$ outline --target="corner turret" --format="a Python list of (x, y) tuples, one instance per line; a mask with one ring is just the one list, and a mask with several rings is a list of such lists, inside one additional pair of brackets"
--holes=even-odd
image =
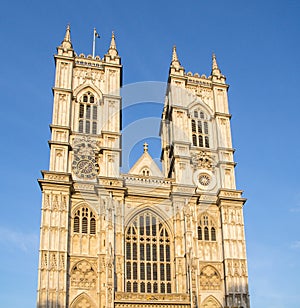
[(70, 25), (68, 23), (66, 30), (65, 36), (63, 41), (62, 41), (61, 45), (57, 47), (57, 51), (58, 55), (62, 55), (72, 57), (74, 56), (74, 52), (73, 47), (71, 41), (70, 29)]
[(212, 72), (211, 70), (212, 81), (216, 81), (218, 82), (225, 83), (226, 78), (221, 72), (220, 68), (218, 66), (215, 53), (213, 53), (212, 56)]
[(115, 35), (113, 31), (112, 34), (110, 46), (107, 52), (104, 57), (105, 62), (108, 62), (116, 64), (121, 64), (120, 57), (119, 58), (118, 52), (116, 46)]
[(172, 56), (172, 60), (170, 66), (169, 74), (172, 75), (178, 75), (183, 76), (185, 71), (183, 67), (182, 67), (177, 55), (176, 48), (175, 44), (173, 47)]

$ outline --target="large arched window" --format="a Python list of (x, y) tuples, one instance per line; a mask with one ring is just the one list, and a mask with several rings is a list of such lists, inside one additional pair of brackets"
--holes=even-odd
[(96, 234), (96, 219), (94, 214), (90, 209), (86, 207), (82, 207), (75, 212), (73, 223), (73, 233), (92, 234)]
[(86, 92), (80, 99), (79, 111), (78, 128), (78, 132), (80, 133), (93, 134), (97, 134), (97, 106), (96, 101), (94, 95), (90, 92)]
[(170, 235), (166, 227), (166, 226), (160, 218), (152, 212), (146, 211), (137, 215), (127, 228), (125, 236), (126, 262), (126, 291), (129, 292), (152, 293), (171, 293), (171, 250)]
[(196, 109), (192, 111), (191, 129), (192, 127), (192, 142), (194, 146), (209, 148), (210, 147), (209, 132), (209, 123), (207, 115), (200, 109)]
[(198, 227), (197, 232), (198, 240), (211, 241), (216, 241), (216, 228), (213, 221), (212, 220), (209, 216), (205, 215), (201, 217)]

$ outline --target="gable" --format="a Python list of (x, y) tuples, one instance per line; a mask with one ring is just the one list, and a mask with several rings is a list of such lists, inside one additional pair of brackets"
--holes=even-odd
[(163, 177), (163, 175), (160, 169), (155, 162), (146, 149), (142, 155), (134, 165), (129, 171), (128, 174), (132, 174), (144, 176), (148, 176)]

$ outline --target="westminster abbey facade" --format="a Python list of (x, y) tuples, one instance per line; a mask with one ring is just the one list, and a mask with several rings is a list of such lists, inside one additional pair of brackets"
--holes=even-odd
[(162, 168), (159, 168), (148, 152), (147, 143), (141, 151), (142, 155), (126, 174), (120, 173), (121, 154), (122, 64), (116, 46), (114, 34), (105, 57), (78, 55), (73, 51), (69, 25), (64, 38), (55, 55), (56, 68), (50, 145), (50, 162), (48, 171), (42, 171), (42, 177), (39, 181), (42, 192), (42, 204), (37, 304), (37, 308), (153, 308), (214, 308), (237, 307), (249, 308), (248, 278), (243, 215), (243, 206), (246, 200), (242, 196), (242, 191), (236, 189), (231, 134), (226, 81), (218, 66), (215, 54), (212, 58), (212, 67), (210, 76), (186, 73), (178, 58), (175, 46), (172, 55), (160, 130)]

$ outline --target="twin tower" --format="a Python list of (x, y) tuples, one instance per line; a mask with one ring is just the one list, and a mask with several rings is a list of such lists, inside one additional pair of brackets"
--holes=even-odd
[(75, 54), (72, 44), (68, 26), (65, 36), (55, 55), (56, 69), (54, 89), (53, 118), (51, 123), (50, 158), (49, 171), (43, 171), (39, 182), (42, 192), (42, 201), (37, 308), (153, 308), (214, 308), (237, 307), (249, 308), (248, 279), (243, 214), (244, 199), (241, 191), (236, 189), (232, 146), (227, 94), (228, 86), (214, 56), (210, 76), (186, 73), (179, 60), (174, 46), (170, 67), (160, 130), (162, 171), (150, 156), (146, 143), (143, 153), (127, 174), (120, 173), (121, 153), (122, 65), (113, 34), (109, 48), (103, 58)]

